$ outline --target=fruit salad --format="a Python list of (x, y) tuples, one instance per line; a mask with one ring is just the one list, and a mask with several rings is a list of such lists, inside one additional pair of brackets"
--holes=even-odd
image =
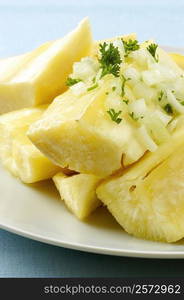
[(104, 205), (126, 232), (139, 238), (168, 242), (174, 242), (184, 237), (184, 165), (183, 161), (184, 133), (184, 56), (176, 53), (168, 53), (153, 40), (140, 42), (135, 34), (125, 35), (99, 41), (93, 41), (89, 21), (86, 17), (74, 30), (62, 39), (47, 43), (32, 52), (0, 61), (0, 143), (0, 159), (3, 165), (15, 176), (25, 183), (32, 183), (51, 178), (68, 209), (80, 220), (86, 219), (97, 207)]

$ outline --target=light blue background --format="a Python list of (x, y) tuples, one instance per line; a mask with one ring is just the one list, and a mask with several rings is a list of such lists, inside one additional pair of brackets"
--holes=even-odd
[[(52, 0), (12, 1), (8, 0), (0, 1), (0, 56), (7, 56), (27, 51), (37, 46), (43, 42), (57, 38), (63, 35), (76, 26), (77, 22), (87, 15), (90, 17), (95, 38), (99, 39), (132, 32), (137, 32), (138, 36), (141, 40), (151, 38), (153, 38), (163, 45), (184, 46), (184, 1), (180, 0), (175, 1), (169, 0), (131, 0), (127, 1), (119, 0), (66, 0), (60, 1)], [(2, 230), (0, 232), (0, 277), (37, 277), (41, 276), (52, 277), (56, 276), (65, 277), (98, 277), (116, 277), (153, 276), (182, 276), (184, 273), (184, 261), (170, 260), (152, 260), (116, 257), (85, 253), (47, 245), (17, 236)]]

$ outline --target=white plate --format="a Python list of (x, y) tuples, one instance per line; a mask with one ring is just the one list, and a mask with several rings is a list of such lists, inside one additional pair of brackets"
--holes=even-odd
[[(49, 181), (31, 185), (25, 185), (15, 178), (2, 168), (0, 168), (0, 223), (0, 227), (7, 230), (18, 234), (27, 237), (43, 242), (68, 248), (76, 249), (84, 251), (123, 256), (145, 257), (156, 258), (184, 258), (184, 241), (173, 244), (156, 243), (135, 238), (125, 233), (121, 227), (116, 222), (111, 215), (107, 212), (105, 208), (100, 208), (85, 222), (80, 222), (66, 209), (64, 205), (59, 199), (58, 194), (53, 184)], [(169, 50), (181, 52), (183, 50), (169, 48)]]

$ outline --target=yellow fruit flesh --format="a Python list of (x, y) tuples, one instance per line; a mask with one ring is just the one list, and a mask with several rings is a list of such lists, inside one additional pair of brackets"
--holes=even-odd
[(20, 178), (23, 182), (28, 183), (38, 182), (39, 181), (51, 178), (61, 169), (55, 165), (36, 148), (25, 135), (20, 134), (20, 136), (16, 137), (13, 142), (12, 149), (12, 157), (16, 171), (16, 176)]
[(61, 169), (57, 166), (56, 166), (45, 157), (30, 141), (27, 137), (26, 133), (31, 123), (39, 119), (45, 110), (46, 106), (41, 106), (37, 108), (23, 109), (19, 111), (16, 111), (5, 114), (0, 117), (0, 159), (3, 165), (14, 175), (20, 178), (23, 182), (27, 183), (31, 183), (49, 178), (50, 178)]
[(11, 167), (12, 161), (12, 144), (14, 139), (20, 134), (25, 135), (25, 133), (30, 125), (34, 122), (40, 118), (46, 107), (47, 106), (41, 106), (37, 108), (28, 109), (24, 109), (5, 114), (1, 116), (0, 117), (0, 158), (3, 164), (8, 167), (8, 166)]
[(46, 43), (37, 49), (27, 54), (2, 60), (0, 62), (0, 113), (4, 113), (10, 111), (26, 107), (34, 106), (50, 102), (55, 97), (66, 89), (65, 81), (67, 77), (71, 72), (73, 63), (79, 60), (84, 56), (88, 55), (91, 51), (92, 45), (92, 38), (88, 19), (84, 19), (75, 30), (70, 33), (63, 38), (55, 41)]
[(128, 168), (122, 175), (111, 178), (100, 185), (97, 189), (98, 198), (103, 202), (122, 227), (129, 233), (137, 237), (147, 239), (158, 241), (174, 242), (184, 237), (184, 221), (183, 217), (184, 211), (184, 187), (183, 183), (184, 169), (183, 156), (184, 136), (182, 131), (178, 132), (172, 137), (170, 142), (166, 145), (160, 146), (158, 150), (154, 153), (146, 155), (137, 163), (132, 167)]
[(66, 176), (62, 173), (58, 173), (52, 178), (60, 194), (61, 198), (72, 213), (76, 215), (76, 218), (83, 219), (90, 215), (101, 203), (97, 198), (95, 190), (101, 178), (91, 175), (83, 174), (79, 174), (71, 176), (70, 177)]
[[(136, 122), (130, 118), (130, 106), (124, 107), (122, 99), (118, 99), (118, 93), (110, 94), (109, 90), (115, 77), (111, 75), (107, 75), (99, 81), (98, 87), (90, 92), (84, 91), (79, 95), (75, 92), (76, 85), (66, 92), (55, 99), (46, 112), (41, 120), (31, 126), (28, 135), (32, 142), (47, 156), (55, 163), (63, 168), (67, 167), (81, 173), (93, 174), (99, 176), (105, 177), (112, 174), (124, 166), (128, 166), (142, 157), (147, 150), (151, 148), (147, 146), (148, 142), (140, 139), (141, 133), (137, 131), (142, 123), (148, 135), (154, 141), (155, 149), (161, 144), (167, 142), (170, 138), (170, 133), (160, 119), (155, 117), (154, 113), (156, 109), (163, 113), (163, 106), (158, 108), (158, 97), (160, 90), (157, 91), (147, 86), (149, 93), (153, 92), (152, 96), (145, 96), (145, 115)], [(175, 75), (179, 76), (182, 71), (168, 55), (159, 48), (159, 56), (162, 63), (160, 67), (161, 71), (165, 65), (169, 66)], [(144, 97), (144, 88), (139, 87), (142, 92), (142, 96), (138, 95), (133, 91), (134, 87), (132, 83), (127, 84), (124, 92), (129, 100), (130, 104), (139, 98)], [(107, 113), (110, 108), (120, 112), (121, 122), (117, 124)], [(135, 73), (139, 73), (141, 67), (137, 66)], [(135, 38), (130, 35), (123, 39)], [(149, 122), (146, 122), (146, 113), (149, 120)], [(118, 85), (114, 87), (118, 90)], [(150, 118), (150, 112), (153, 113)]]
[(134, 131), (132, 125), (125, 121), (118, 125), (110, 119), (104, 106), (104, 99), (106, 96), (106, 90), (105, 86), (96, 91), (79, 96), (73, 95), (71, 91), (67, 91), (62, 95), (56, 98), (45, 113), (42, 119), (32, 125), (28, 131), (28, 135), (32, 142), (47, 156), (55, 163), (61, 166), (83, 173), (94, 174), (94, 175), (104, 177), (121, 168), (121, 161), (123, 153), (124, 155), (123, 163), (129, 164), (141, 157), (145, 151), (145, 147), (138, 141), (138, 137), (134, 136)]
[(177, 65), (183, 69), (184, 69), (184, 56), (180, 54), (172, 53), (170, 53), (170, 55), (177, 64)]

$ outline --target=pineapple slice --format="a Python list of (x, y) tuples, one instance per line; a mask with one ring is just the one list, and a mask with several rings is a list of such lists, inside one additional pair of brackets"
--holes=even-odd
[(168, 143), (160, 146), (156, 152), (145, 155), (138, 163), (124, 171), (123, 175), (116, 176), (102, 183), (97, 189), (97, 196), (106, 206), (122, 227), (129, 233), (137, 237), (157, 241), (174, 242), (184, 237), (184, 186), (183, 182), (184, 166), (183, 148), (184, 146), (184, 138), (183, 129), (176, 132)]
[[(80, 173), (92, 174), (96, 176), (106, 177), (120, 169), (133, 163), (142, 157), (146, 151), (154, 151), (163, 143), (167, 143), (173, 132), (166, 127), (170, 121), (177, 119), (180, 114), (184, 114), (184, 108), (180, 99), (184, 98), (184, 80), (182, 76), (183, 72), (165, 51), (158, 47), (157, 52), (159, 62), (155, 61), (147, 46), (155, 45), (147, 42), (142, 45), (137, 45), (137, 41), (129, 41), (134, 44), (135, 50), (128, 55), (125, 40), (116, 39), (110, 44), (104, 44), (100, 46), (98, 58), (94, 56), (84, 58), (73, 66), (73, 72), (70, 76), (71, 84), (70, 89), (55, 99), (39, 121), (33, 124), (28, 131), (28, 136), (38, 149), (56, 164), (63, 168), (67, 167)], [(112, 60), (116, 61), (113, 66), (107, 64)], [(125, 39), (133, 38), (130, 36)]]
[(126, 121), (119, 124), (112, 122), (107, 113), (104, 105), (106, 94), (106, 84), (96, 91), (79, 96), (73, 95), (70, 90), (55, 99), (43, 116), (40, 120), (32, 125), (28, 131), (28, 135), (32, 142), (47, 156), (55, 163), (63, 168), (67, 167), (78, 172), (104, 177), (121, 168), (122, 155), (124, 154), (124, 164), (129, 164), (140, 158), (145, 153), (145, 147), (134, 134), (134, 127)]
[(16, 111), (11, 112), (0, 116), (0, 159), (5, 167), (10, 168), (13, 166), (12, 149), (13, 140), (20, 134), (25, 135), (26, 132), (31, 124), (40, 118), (47, 106), (43, 105), (38, 107), (29, 109), (24, 109)]
[(52, 178), (60, 194), (61, 198), (72, 213), (78, 218), (83, 219), (90, 215), (101, 203), (99, 199), (97, 198), (95, 190), (100, 180), (100, 178), (96, 176), (92, 175), (83, 174), (79, 174), (68, 177), (62, 173), (58, 173)]
[(11, 112), (0, 116), (0, 159), (3, 165), (14, 175), (19, 177), (23, 182), (28, 183), (32, 183), (41, 180), (45, 179), (50, 178), (61, 169), (57, 166), (56, 166), (45, 157), (29, 140), (26, 135), (27, 130), (31, 123), (39, 119), (47, 106), (45, 105), (35, 108), (23, 109), (19, 111)]
[(16, 170), (14, 174), (18, 177), (25, 183), (32, 183), (51, 178), (58, 172), (58, 171), (62, 169), (55, 165), (36, 148), (27, 137), (24, 132), (24, 134), (20, 134), (13, 140), (12, 151), (13, 168)]
[(77, 28), (63, 38), (55, 41), (46, 43), (35, 50), (24, 55), (0, 60), (0, 113), (3, 113), (22, 108), (34, 106), (50, 102), (55, 97), (66, 89), (65, 81), (68, 75), (72, 70), (72, 66), (74, 62), (79, 60), (90, 53), (93, 45), (89, 22), (86, 17), (78, 26)]

